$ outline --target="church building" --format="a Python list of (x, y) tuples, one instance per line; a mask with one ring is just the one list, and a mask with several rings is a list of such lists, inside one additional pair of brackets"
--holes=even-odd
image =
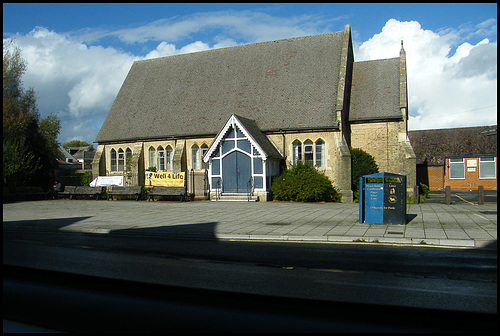
[(186, 172), (187, 191), (197, 197), (218, 197), (229, 194), (250, 196), (261, 201), (272, 200), (271, 185), (282, 169), (299, 161), (311, 164), (330, 178), (335, 188), (341, 193), (343, 202), (352, 202), (350, 148), (360, 148), (374, 156), (380, 171), (406, 175), (409, 190), (416, 182), (416, 158), (408, 138), (408, 107), (405, 51), (402, 46), (399, 57), (361, 62), (354, 62), (350, 25), (346, 25), (344, 31), (258, 43), (139, 61), (133, 64), (95, 140), (98, 144), (93, 163), (93, 176), (124, 176), (126, 185), (144, 185), (146, 170), (177, 173)]

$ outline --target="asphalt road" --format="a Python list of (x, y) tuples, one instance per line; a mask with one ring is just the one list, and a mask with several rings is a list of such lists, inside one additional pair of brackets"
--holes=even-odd
[(164, 285), (266, 295), (324, 300), (335, 302), (347, 302), (486, 313), (497, 313), (497, 261), (496, 250), (476, 249), (446, 249), (442, 248), (328, 244), (290, 243), (168, 240), (160, 238), (135, 237), (74, 233), (10, 232), (3, 231), (3, 260), (4, 264)]

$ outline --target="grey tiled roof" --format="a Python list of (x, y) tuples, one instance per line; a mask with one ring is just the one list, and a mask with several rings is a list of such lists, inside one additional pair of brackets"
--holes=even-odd
[(343, 31), (325, 34), (252, 44), (141, 61), (134, 63), (118, 94), (96, 139), (100, 143), (114, 141), (196, 135), (216, 135), (233, 113), (255, 121), (260, 130), (299, 129), (337, 126), (335, 108), (340, 68)]
[(456, 156), (470, 156), (493, 155), (497, 155), (497, 135), (488, 135), (491, 128), (490, 126), (481, 126), (479, 127), (473, 127), (446, 129), (408, 131), (408, 136), (417, 157), (417, 164), (427, 163), (429, 165), (443, 165), (445, 157)]
[(400, 58), (399, 58), (384, 59), (371, 61), (355, 62), (353, 68), (353, 75), (351, 91), (350, 110), (349, 121), (392, 118), (402, 118), (400, 107)]

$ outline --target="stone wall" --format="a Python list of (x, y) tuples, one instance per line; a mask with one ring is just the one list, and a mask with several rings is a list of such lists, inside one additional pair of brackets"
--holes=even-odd
[[(276, 134), (268, 135), (271, 140), (282, 154), (284, 153), (287, 168), (292, 165), (293, 155), (293, 142), (299, 140), (303, 146), (305, 141), (310, 140), (315, 144), (317, 140), (322, 139), (325, 143), (325, 155), (326, 153), (325, 167), (317, 167), (318, 170), (330, 178), (334, 187), (342, 194), (342, 202), (352, 202), (353, 196), (351, 188), (351, 157), (349, 149), (342, 135), (339, 131), (320, 131), (316, 132), (308, 132)], [(314, 159), (316, 154), (316, 149), (313, 145)]]
[(379, 168), (379, 172), (384, 172), (407, 175), (407, 185), (408, 191), (412, 193), (413, 187), (416, 183), (416, 157), (406, 134), (406, 128), (404, 122), (390, 121), (363, 123), (351, 124), (351, 138), (352, 148), (359, 148), (365, 151), (374, 157)]

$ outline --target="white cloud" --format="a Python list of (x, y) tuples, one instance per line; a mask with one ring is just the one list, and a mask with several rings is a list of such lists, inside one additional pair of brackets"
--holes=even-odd
[(165, 42), (161, 42), (156, 48), (156, 49), (148, 53), (143, 59), (148, 59), (169, 56), (186, 53), (190, 53), (195, 52), (207, 50), (212, 48), (207, 44), (200, 41), (195, 42), (187, 45), (179, 49), (176, 48), (175, 44)]
[[(289, 18), (280, 18), (261, 13), (246, 11), (222, 11), (220, 12), (200, 13), (176, 18), (159, 20), (137, 27), (111, 31), (103, 28), (88, 28), (66, 33), (60, 33), (41, 27), (37, 27), (27, 35), (17, 34), (11, 37), (21, 49), (22, 56), (27, 63), (27, 69), (23, 79), (25, 87), (33, 87), (38, 94), (38, 105), (42, 117), (56, 111), (63, 124), (59, 138), (63, 142), (81, 136), (88, 142), (93, 141), (119, 90), (133, 62), (142, 59), (160, 57), (238, 45), (237, 39), (241, 43), (246, 43), (319, 33), (314, 29), (320, 24), (319, 18), (311, 24), (311, 17), (305, 16)], [(144, 55), (134, 55), (115, 48), (98, 46), (106, 39), (117, 39), (126, 43), (141, 44), (147, 42), (158, 42), (157, 47), (153, 50), (146, 50)], [(178, 47), (173, 42), (185, 39), (190, 39), (192, 34), (201, 34), (201, 40)], [(90, 127), (89, 132), (81, 132), (82, 124)]]
[[(497, 72), (497, 43), (490, 43), (487, 38), (474, 45), (464, 41), (461, 35), (466, 30), (457, 31), (447, 30), (445, 34), (439, 34), (422, 28), (418, 22), (402, 22), (392, 19), (386, 23), (381, 32), (359, 46), (359, 50), (355, 50), (356, 61), (383, 58), (397, 57), (401, 48), (400, 41), (403, 40), (407, 58), (408, 87), (410, 120), (409, 129), (426, 129), (460, 127), (496, 124)], [(478, 25), (476, 33), (467, 28), (467, 36), (476, 36), (488, 26), (492, 26), (492, 21)], [(450, 55), (457, 41), (462, 41), (456, 48), (454, 53)]]
[(148, 59), (169, 56), (187, 53), (190, 53), (208, 50), (211, 49), (223, 48), (227, 47), (236, 46), (237, 44), (234, 40), (230, 39), (224, 39), (215, 44), (211, 48), (208, 44), (201, 41), (197, 41), (189, 44), (179, 49), (177, 49), (176, 45), (172, 43), (162, 42), (153, 50), (146, 55), (143, 59)]
[[(63, 127), (59, 139), (62, 143), (75, 138), (93, 142), (133, 62), (137, 60), (160, 57), (256, 42), (325, 32), (320, 29), (337, 19), (320, 21), (319, 17), (306, 16), (287, 18), (280, 18), (261, 13), (244, 12), (220, 12), (197, 14), (170, 20), (161, 20), (139, 27), (114, 31), (107, 31), (90, 29), (61, 34), (39, 26), (27, 35), (14, 35), (15, 44), (20, 47), (28, 66), (23, 81), (26, 87), (33, 87), (38, 94), (38, 104), (42, 117), (57, 111)], [(476, 26), (464, 26), (457, 30), (448, 29), (438, 32), (423, 29), (417, 21), (401, 22), (389, 19), (379, 34), (360, 44), (355, 41), (355, 61), (383, 58), (398, 57), (402, 39), (407, 55), (409, 86), (410, 129), (419, 129), (496, 124), (496, 86), (497, 70), (496, 42), (492, 43), (481, 34), (496, 29), (496, 20), (490, 20)], [(143, 55), (135, 55), (116, 48), (99, 46), (100, 40), (108, 37), (121, 39), (129, 43), (154, 42), (157, 46), (152, 50), (143, 50)], [(194, 33), (199, 34), (194, 42), (185, 42), (183, 46), (179, 41), (190, 38)], [(475, 37), (478, 43), (469, 42), (464, 36)]]
[(106, 32), (86, 32), (88, 38), (94, 40), (109, 36), (113, 36), (127, 43), (143, 43), (149, 41), (176, 41), (188, 38), (197, 33), (204, 34), (208, 37), (215, 32), (240, 39), (247, 43), (299, 36), (310, 35), (318, 33), (318, 27), (326, 25), (339, 19), (335, 17), (327, 19), (321, 16), (304, 15), (291, 17), (276, 17), (265, 13), (249, 11), (217, 11), (219, 12), (199, 13), (186, 16), (159, 20), (141, 26)]
[(52, 112), (56, 112), (63, 125), (59, 138), (62, 143), (78, 136), (83, 136), (82, 140), (93, 142), (100, 126), (94, 126), (92, 131), (75, 133), (81, 124), (89, 124), (100, 116), (105, 116), (109, 110), (134, 60), (139, 58), (132, 55), (120, 52), (112, 48), (88, 46), (66, 35), (60, 34), (42, 27), (38, 27), (26, 35), (13, 35), (14, 42), (21, 50), (21, 55), (28, 65), (23, 80), (24, 87), (33, 87), (37, 93), (37, 101), (41, 116), (44, 117)]
[[(278, 18), (266, 14), (248, 11), (223, 11), (219, 12), (203, 13), (170, 19), (158, 20), (142, 26), (112, 31), (101, 28), (95, 29), (89, 28), (66, 33), (59, 33), (39, 26), (26, 35), (17, 34), (11, 37), (21, 49), (22, 56), (28, 65), (23, 80), (24, 86), (34, 88), (38, 95), (37, 103), (42, 117), (56, 111), (63, 125), (59, 138), (61, 142), (79, 137), (88, 142), (93, 141), (119, 90), (134, 60), (160, 57), (238, 45), (236, 39), (245, 43), (318, 33), (315, 29), (320, 22), (310, 23), (311, 17)], [(159, 42), (154, 50), (146, 51), (144, 56), (131, 54), (111, 47), (106, 48), (99, 45), (103, 39), (113, 38), (129, 43)], [(178, 47), (171, 42), (189, 38), (194, 34), (201, 34), (204, 39)], [(88, 126), (88, 131), (82, 131), (82, 125)]]

